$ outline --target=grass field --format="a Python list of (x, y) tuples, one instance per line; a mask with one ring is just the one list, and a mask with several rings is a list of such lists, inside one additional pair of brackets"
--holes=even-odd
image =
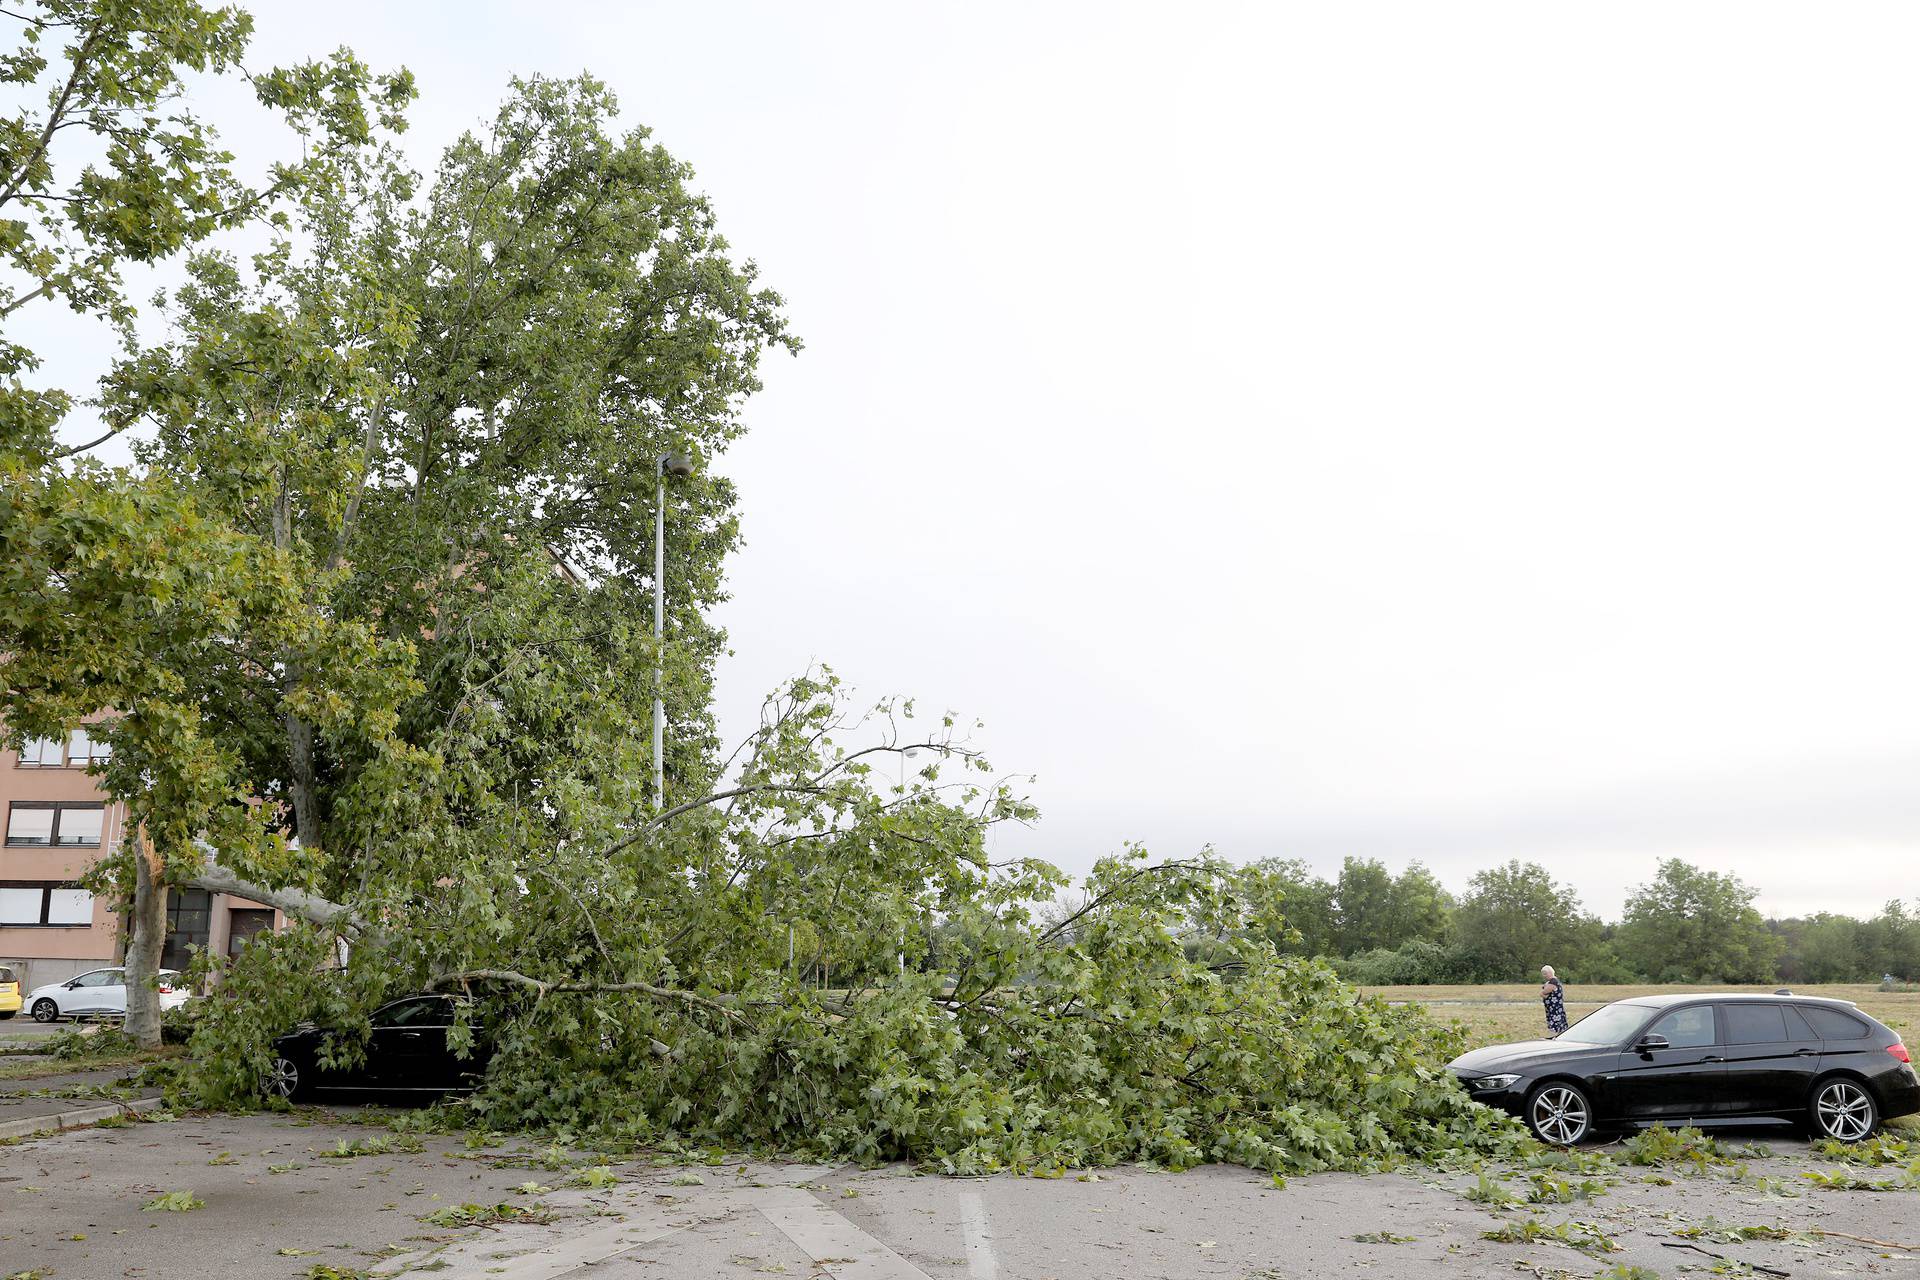
[[(1536, 986), (1529, 984), (1491, 984), (1485, 985), (1371, 987), (1361, 989), (1392, 1001), (1424, 1004), (1436, 1018), (1466, 1025), (1475, 1046), (1536, 1038), (1544, 1034), (1544, 1015)], [(1796, 994), (1846, 1000), (1898, 1031), (1911, 1043), (1920, 1042), (1920, 992), (1882, 992), (1871, 984), (1831, 984), (1793, 987)], [(1574, 1021), (1611, 1001), (1652, 994), (1706, 992), (1768, 992), (1778, 989), (1772, 986), (1695, 987), (1646, 985), (1567, 986), (1566, 1003), (1569, 1018)]]

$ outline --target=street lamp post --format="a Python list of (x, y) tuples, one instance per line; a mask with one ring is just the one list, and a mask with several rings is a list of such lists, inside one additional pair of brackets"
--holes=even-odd
[(659, 457), (656, 464), (656, 497), (654, 595), (655, 684), (652, 711), (653, 798), (656, 812), (664, 812), (664, 742), (665, 736), (664, 685), (664, 612), (665, 608), (664, 557), (666, 477), (670, 474), (684, 479), (693, 473), (693, 463), (686, 455), (666, 454)]

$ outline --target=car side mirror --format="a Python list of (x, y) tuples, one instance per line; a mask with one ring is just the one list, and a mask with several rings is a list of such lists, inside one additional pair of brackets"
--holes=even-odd
[(71, 990), (77, 989), (80, 985), (79, 981), (76, 979), (63, 984), (64, 989)]
[(1647, 1053), (1657, 1050), (1664, 1050), (1671, 1047), (1667, 1037), (1650, 1034), (1641, 1037), (1635, 1046), (1636, 1052)]

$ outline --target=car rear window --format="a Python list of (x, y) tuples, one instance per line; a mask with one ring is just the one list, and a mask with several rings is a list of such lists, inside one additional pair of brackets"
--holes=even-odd
[(1803, 1010), (1796, 1006), (1782, 1006), (1786, 1017), (1790, 1038), (1797, 1039), (1818, 1040), (1822, 1038), (1807, 1020)]
[(1822, 1006), (1799, 1006), (1801, 1011), (1825, 1040), (1851, 1040), (1867, 1038), (1869, 1027), (1861, 1020), (1838, 1010)]
[(1786, 1042), (1789, 1038), (1786, 1023), (1781, 1006), (1765, 1004), (1729, 1003), (1720, 1007), (1726, 1031), (1727, 1043), (1736, 1045)]
[(17, 979), (12, 969), (6, 966), (0, 966), (0, 984), (11, 983), (17, 982)]

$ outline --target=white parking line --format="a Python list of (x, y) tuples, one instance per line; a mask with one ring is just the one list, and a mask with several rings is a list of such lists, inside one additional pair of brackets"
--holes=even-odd
[[(425, 1251), (391, 1259), (371, 1273), (380, 1280), (389, 1280), (426, 1265), (446, 1280), (558, 1280), (685, 1230), (724, 1219), (746, 1210), (757, 1211), (832, 1280), (931, 1280), (926, 1274), (798, 1186), (721, 1184), (690, 1191), (682, 1202), (670, 1207), (636, 1203), (620, 1194), (590, 1197), (595, 1203), (618, 1204), (625, 1214), (620, 1223), (579, 1232), (570, 1221), (552, 1225), (505, 1224), (436, 1252)], [(769, 1182), (803, 1182), (821, 1177), (821, 1167), (801, 1167), (763, 1173)], [(969, 1280), (995, 1272), (975, 1270)], [(570, 1232), (556, 1241), (555, 1231)]]
[(841, 1215), (830, 1210), (807, 1191), (795, 1189), (770, 1189), (755, 1191), (745, 1198), (820, 1268), (836, 1280), (930, 1280), (926, 1273), (911, 1265), (883, 1243), (863, 1231)]
[(982, 1198), (976, 1192), (962, 1192), (959, 1197), (965, 1256), (970, 1280), (997, 1280), (997, 1261)]

